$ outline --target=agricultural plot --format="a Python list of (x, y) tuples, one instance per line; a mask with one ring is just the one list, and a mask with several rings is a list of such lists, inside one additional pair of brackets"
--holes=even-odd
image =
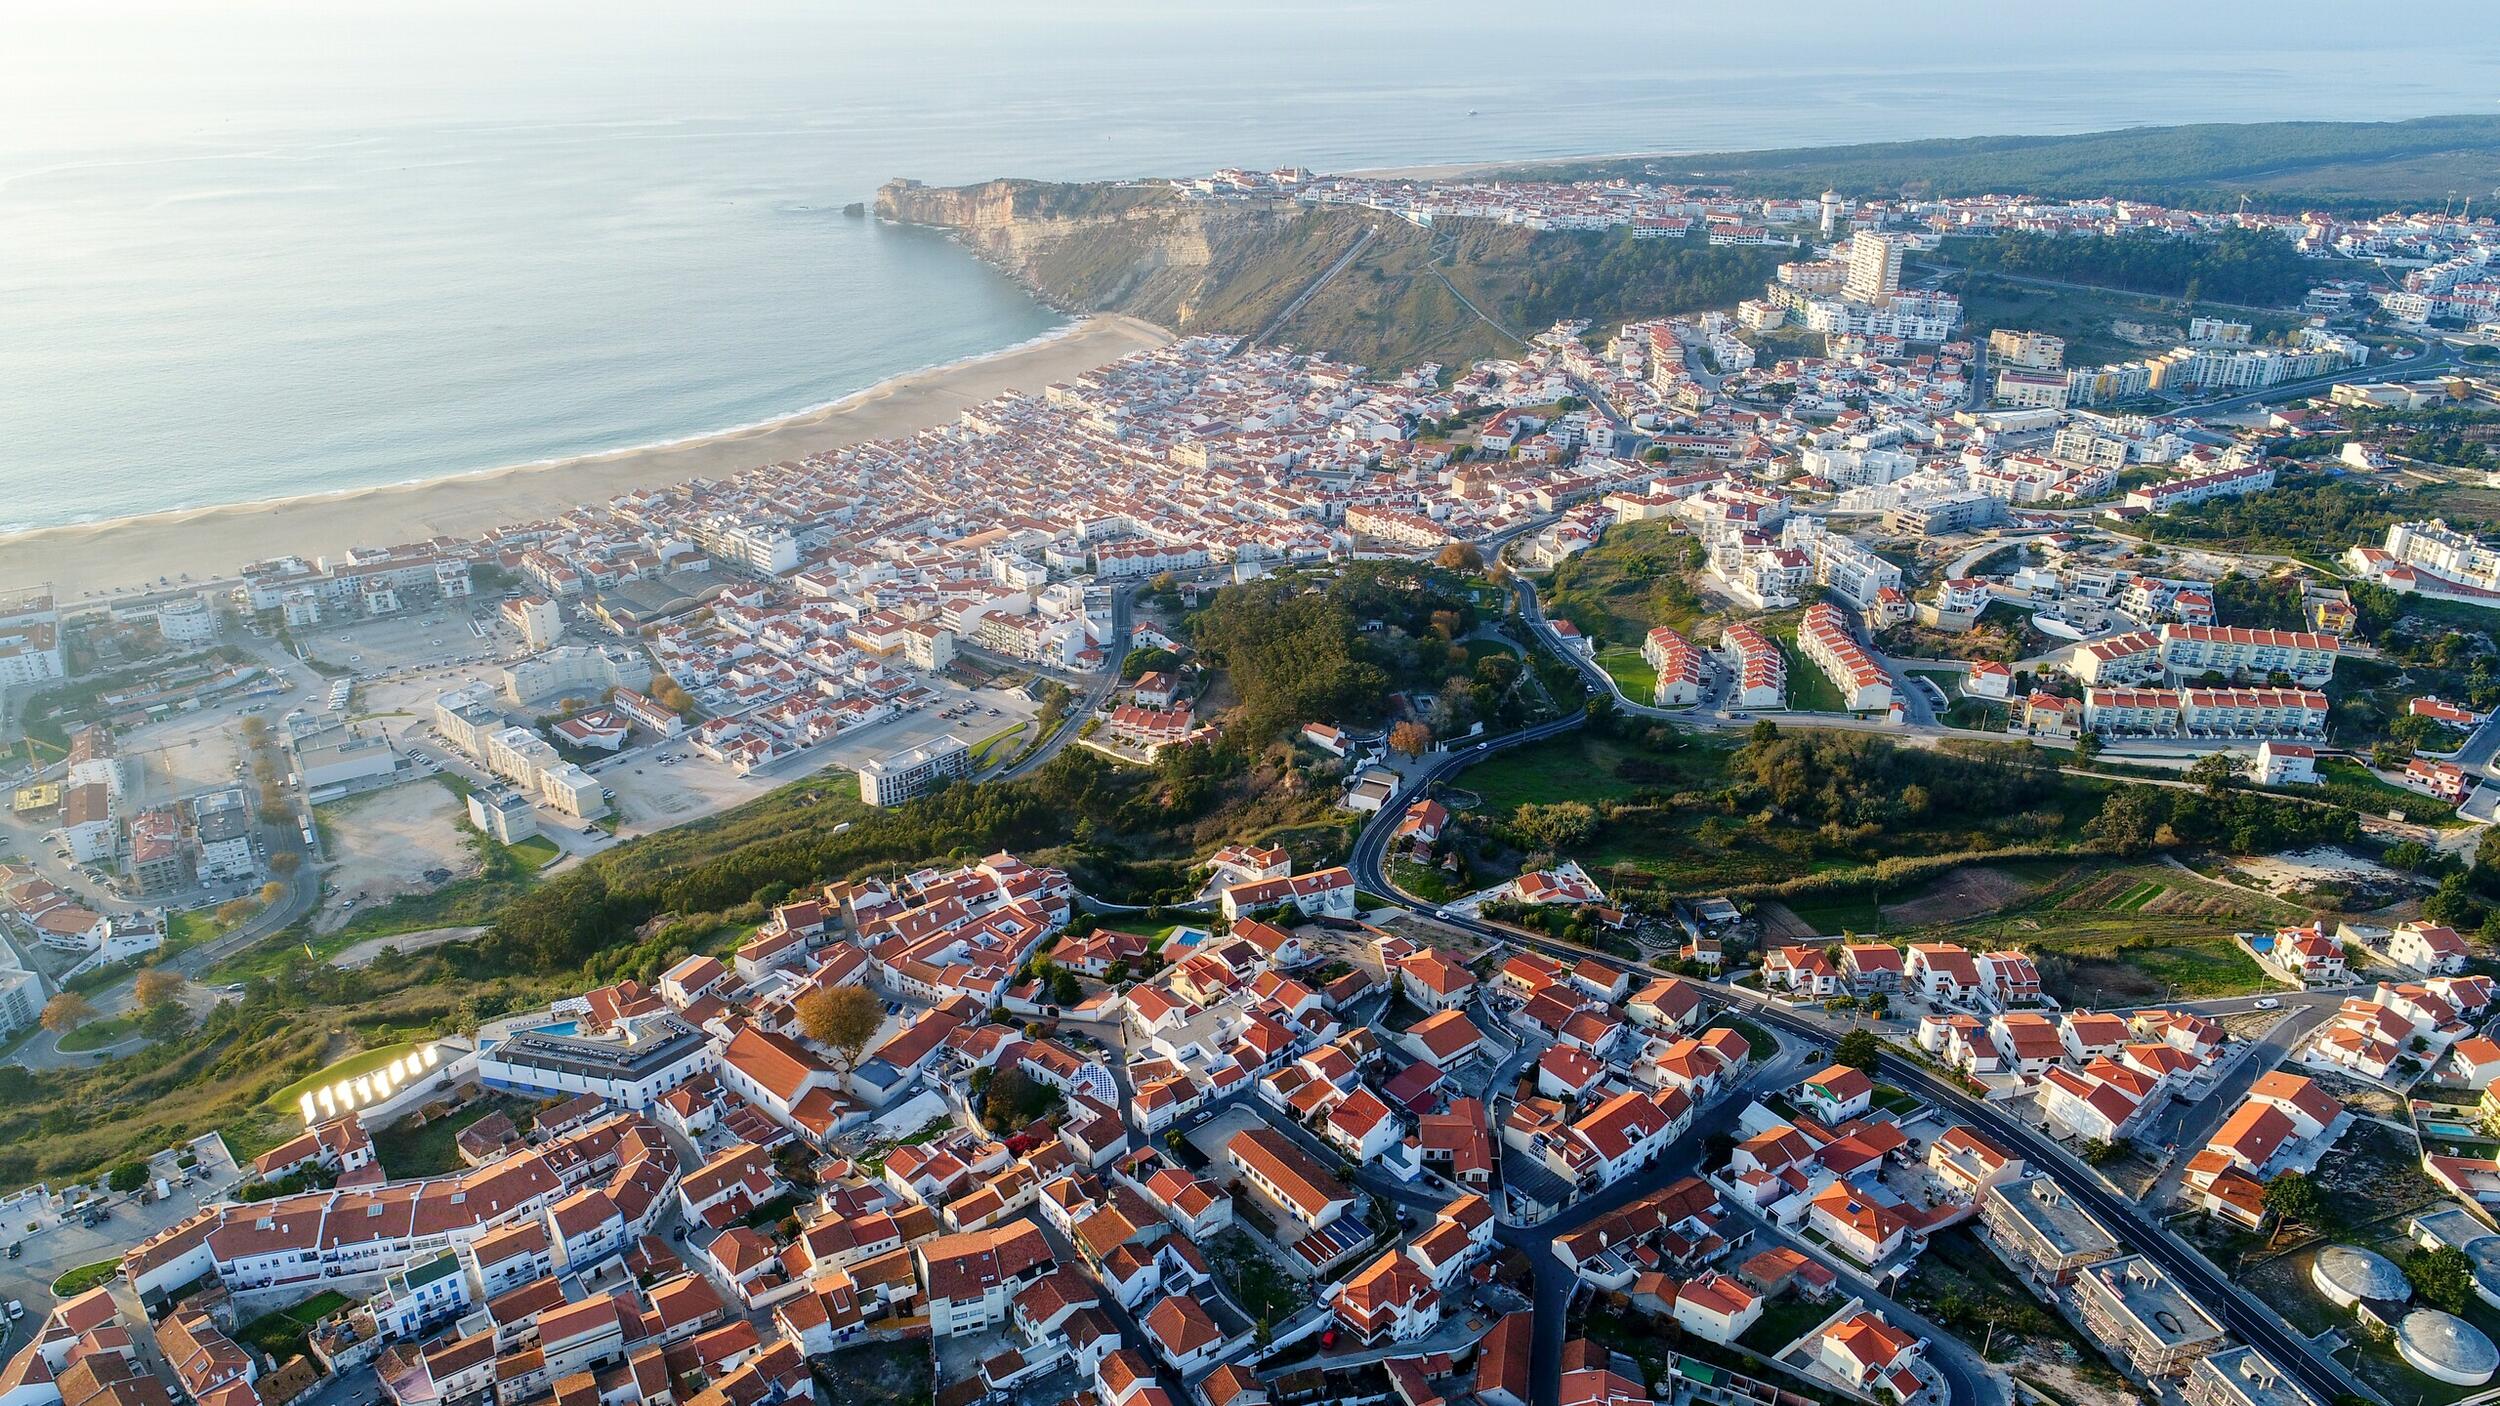
[[(1955, 941), (1977, 948), (2000, 945), (2021, 947), (2039, 959), (2052, 995), (2076, 1005), (2129, 1005), (2161, 1000), (2236, 995), (2272, 990), (2275, 983), (2228, 935), (2235, 930), (2305, 921), (2305, 911), (2159, 864), (2084, 865), (2054, 876), (2038, 865), (1983, 881), (1998, 895), (2009, 894), (2026, 882), (2037, 887), (2031, 895), (1970, 919), (1940, 922), (1908, 933), (1915, 940)], [(1889, 935), (1903, 936), (1903, 928), (1888, 925)]]
[(1882, 907), (1883, 923), (1889, 929), (1921, 928), (1966, 921), (2004, 910), (2033, 897), (2046, 884), (2071, 871), (2072, 865), (2057, 861), (1970, 866), (1949, 871), (1909, 897)]

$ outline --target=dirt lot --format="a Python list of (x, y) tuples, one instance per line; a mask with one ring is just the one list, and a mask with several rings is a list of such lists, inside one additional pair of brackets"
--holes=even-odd
[[(2408, 1116), (2408, 1100), (2384, 1087), (2353, 1078), (2334, 1070), (2305, 1068), (2308, 1077), (2358, 1115), (2401, 1120)], [(2348, 1137), (2348, 1147), (2365, 1129), (2381, 1138), (2397, 1139), (2410, 1145), (2410, 1140), (2392, 1130), (2362, 1123)]]
[[(1488, 949), (1488, 944), (1472, 935), (1442, 923), (1409, 914), (1397, 913), (1378, 919), (1377, 926), (1403, 937), (1419, 946), (1430, 946), (1457, 961), (1468, 962)], [(1377, 962), (1367, 960), (1365, 965), (1377, 969)]]
[(237, 713), (231, 708), (208, 714), (183, 715), (173, 721), (139, 729), (122, 740), (122, 754), (137, 759), (142, 770), (142, 799), (149, 804), (163, 803), (241, 781), (234, 769), (244, 756)]
[(1957, 869), (1939, 877), (1925, 892), (1899, 903), (1885, 905), (1882, 912), (1888, 928), (1910, 928), (1961, 921), (1999, 911), (2028, 899), (2042, 887), (2035, 879), (1994, 867), (1981, 866)]
[[(446, 881), (475, 874), (481, 866), (456, 821), (461, 803), (441, 785), (418, 781), (357, 797), (321, 811), (326, 847), (335, 864), (331, 885), (342, 898), (354, 898), (362, 905), (407, 893), (430, 891)], [(351, 913), (334, 906), (324, 912), (321, 922), (324, 932), (344, 925)]]
[(930, 1400), (933, 1389), (932, 1367), (925, 1341), (909, 1341), (856, 1346), (817, 1361), (815, 1370), (831, 1400), (867, 1406), (897, 1406)]
[(2361, 906), (2377, 906), (2417, 892), (2417, 883), (2411, 876), (2332, 846), (2303, 851), (2234, 860), (2230, 867), (2236, 879), (2279, 896), (2298, 899), (2320, 885), (2332, 886), (2343, 894), (2357, 896)]
[(765, 795), (786, 778), (742, 777), (728, 769), (696, 757), (665, 768), (647, 756), (630, 763), (602, 767), (598, 774), (603, 784), (617, 793), (613, 804), (623, 823), (639, 830), (654, 830), (685, 822)]

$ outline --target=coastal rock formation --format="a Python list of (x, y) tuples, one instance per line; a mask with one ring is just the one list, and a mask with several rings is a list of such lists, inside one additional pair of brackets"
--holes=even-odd
[(1053, 305), (1074, 311), (1127, 313), (1185, 332), (1251, 332), (1299, 289), (1293, 270), (1306, 266), (1305, 280), (1350, 248), (1367, 221), (1353, 211), (1316, 211), (1284, 201), (1210, 203), (1183, 201), (1168, 190), (1122, 185), (996, 180), (973, 186), (937, 189), (908, 181), (890, 182), (877, 193), (876, 212), (892, 221), (945, 228), (985, 259), (1014, 275)]
[(1162, 185), (1001, 180), (950, 189), (898, 179), (878, 191), (876, 212), (887, 220), (942, 229), (1062, 310), (1127, 313), (1182, 333), (1257, 336), (1383, 370), (1431, 361), (1452, 369), (1476, 358), (1509, 354), (1559, 317), (1605, 322), (1728, 306), (1757, 292), (1781, 256), (1774, 248), (1712, 247), (1705, 239), (1632, 240), (1626, 232), (1541, 231), (1485, 220), (1443, 220), (1429, 229), (1375, 210), (1277, 199), (1190, 200)]

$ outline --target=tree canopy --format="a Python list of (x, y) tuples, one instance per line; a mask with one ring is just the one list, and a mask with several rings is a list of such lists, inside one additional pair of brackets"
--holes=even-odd
[(802, 996), (794, 1008), (803, 1029), (812, 1038), (836, 1051), (843, 1057), (846, 1067), (855, 1067), (883, 1020), (883, 1006), (872, 991), (860, 986), (843, 986)]
[(2269, 231), (2232, 228), (2208, 235), (2175, 235), (2145, 227), (2108, 235), (2068, 235), (2009, 230), (1987, 240), (1956, 241), (1956, 254), (1973, 267), (2173, 297), (2200, 294), (2230, 302), (2276, 307), (2297, 306), (2317, 276), (2314, 266), (2286, 239)]

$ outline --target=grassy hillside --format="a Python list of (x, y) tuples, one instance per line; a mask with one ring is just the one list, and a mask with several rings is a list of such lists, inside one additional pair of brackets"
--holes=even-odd
[(2291, 122), (2150, 127), (2063, 136), (2002, 136), (1567, 163), (1517, 169), (1507, 174), (1572, 178), (1649, 175), (1676, 180), (1723, 180), (1754, 193), (1810, 196), (1829, 186), (1851, 194), (1903, 192), (1945, 195), (2016, 191), (2071, 195), (2122, 194), (2188, 204), (2235, 207), (2243, 193), (2267, 208), (2335, 207), (2365, 211), (2403, 203), (2437, 205), (2452, 191), (2488, 191), (2500, 156), (2500, 116), (2455, 115), (2388, 123)]
[[(1132, 314), (1188, 334), (1255, 335), (1387, 370), (1430, 360), (1450, 366), (1511, 350), (1559, 317), (1590, 317), (1601, 323), (1726, 306), (1757, 291), (1786, 250), (1712, 247), (1703, 240), (1633, 241), (1627, 233), (1543, 232), (1462, 220), (1428, 230), (1377, 212), (1279, 202), (1188, 202), (1148, 188), (994, 182), (950, 191), (898, 185), (880, 193), (880, 211), (890, 217), (945, 228), (1060, 307)], [(1321, 278), (1351, 251), (1356, 257), (1323, 283)]]

